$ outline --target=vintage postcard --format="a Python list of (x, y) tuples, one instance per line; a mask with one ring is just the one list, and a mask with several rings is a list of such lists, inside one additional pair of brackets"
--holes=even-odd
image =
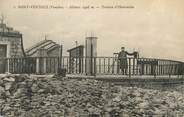
[(0, 117), (100, 117), (184, 117), (184, 28), (184, 0), (176, 0), (172, 1), (166, 0), (0, 0)]

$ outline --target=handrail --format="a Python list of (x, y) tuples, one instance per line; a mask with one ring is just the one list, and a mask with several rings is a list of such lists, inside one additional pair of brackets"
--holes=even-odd
[[(121, 62), (121, 60), (116, 57), (75, 57), (63, 56), (61, 60), (59, 57), (24, 57), (4, 58), (0, 58), (0, 61), (5, 60), (10, 72), (15, 73), (25, 73), (23, 72), (30, 73), (57, 73), (58, 71), (58, 67), (65, 68), (67, 72), (67, 73), (78, 74), (90, 74), (88, 75), (95, 74), (105, 74), (112, 75), (110, 74), (117, 75), (127, 75), (130, 77), (133, 75), (150, 75), (154, 76), (161, 75), (183, 75), (184, 73), (184, 62), (180, 61), (176, 61), (163, 59), (145, 58), (135, 58), (129, 57), (122, 60), (126, 60), (126, 62)], [(1, 68), (1, 63), (0, 66)]]
[[(150, 60), (165, 61), (176, 62), (180, 63), (184, 63), (183, 61), (174, 60), (166, 59), (151, 58), (140, 58), (126, 57), (126, 59), (130, 59), (145, 60)], [(17, 59), (26, 58), (58, 58), (56, 56), (52, 56), (40, 57), (34, 57), (29, 56), (25, 57), (3, 57), (3, 59), (9, 59), (13, 58)], [(103, 56), (105, 57), (101, 56), (97, 56), (99, 57), (91, 57), (94, 58), (117, 58), (117, 57)], [(90, 57), (77, 57), (73, 56), (72, 58), (92, 58)], [(69, 56), (63, 56), (63, 58), (69, 58)], [(2, 59), (1, 57), (0, 59)]]

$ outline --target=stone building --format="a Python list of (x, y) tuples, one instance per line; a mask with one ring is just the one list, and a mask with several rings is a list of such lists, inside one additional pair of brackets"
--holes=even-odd
[(0, 73), (4, 73), (8, 71), (9, 71), (9, 65), (5, 58), (19, 57), (23, 57), (25, 56), (23, 44), (22, 34), (20, 32), (16, 31), (11, 27), (9, 27), (5, 24), (4, 23), (0, 23)]
[(23, 44), (22, 35), (20, 32), (16, 31), (11, 27), (9, 27), (5, 24), (2, 24), (1, 22), (0, 27), (0, 58), (5, 57), (20, 57), (25, 56)]

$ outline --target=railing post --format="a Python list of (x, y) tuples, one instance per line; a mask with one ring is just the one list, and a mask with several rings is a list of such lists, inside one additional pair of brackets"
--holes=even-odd
[(96, 63), (96, 57), (94, 57), (94, 76), (96, 76), (96, 68), (97, 70)]
[(145, 71), (144, 73), (145, 70), (145, 66), (144, 68), (145, 64), (144, 63), (144, 59), (141, 59), (141, 63), (142, 61), (141, 66), (141, 75), (145, 75)]
[(9, 62), (9, 58), (7, 58), (7, 72), (10, 73), (10, 69)]
[(40, 74), (40, 58), (38, 56), (36, 59), (36, 74)]
[(129, 58), (129, 78), (131, 78), (131, 58)]
[(75, 60), (75, 66), (76, 70), (75, 68), (76, 75), (78, 73), (79, 69), (78, 65), (79, 67), (78, 62), (78, 57), (76, 55)]
[(135, 69), (136, 71), (135, 66), (135, 58), (133, 58), (133, 75), (135, 75)]
[(184, 78), (184, 62), (182, 65), (182, 78)]
[(78, 62), (79, 60), (79, 74), (81, 74), (82, 70), (81, 64), (83, 63), (81, 61), (82, 59), (79, 55), (78, 60), (79, 58)]
[(114, 65), (115, 61), (113, 56), (112, 60), (113, 64), (112, 62), (112, 74), (114, 74)]
[(155, 58), (154, 60), (154, 78), (156, 78), (157, 72), (156, 70), (158, 65), (158, 62)]
[(99, 58), (99, 72), (101, 75), (101, 58)]
[(106, 68), (104, 67), (106, 67), (105, 63), (106, 65), (106, 60), (104, 56), (104, 58), (103, 69), (104, 75), (106, 72)]
[(178, 79), (180, 75), (180, 64), (178, 62), (177, 68), (178, 67), (177, 73), (178, 75)]
[(47, 61), (45, 56), (43, 59), (43, 72), (44, 74), (47, 73), (47, 68), (46, 61)]
[(82, 56), (80, 60), (81, 64), (80, 62), (81, 66), (81, 74), (83, 74), (84, 70), (84, 57)]
[(87, 67), (87, 55), (85, 58), (85, 74), (87, 75), (88, 72)]
[(92, 55), (90, 58), (90, 75), (94, 74), (93, 73), (93, 63), (92, 65), (93, 61), (92, 59), (93, 59)]
[(110, 58), (108, 58), (108, 73), (110, 73)]
[(117, 74), (121, 73), (120, 72), (120, 61), (121, 60), (117, 59)]
[(61, 61), (60, 57), (57, 57), (58, 65), (57, 64), (56, 74), (59, 74), (59, 70), (61, 69)]

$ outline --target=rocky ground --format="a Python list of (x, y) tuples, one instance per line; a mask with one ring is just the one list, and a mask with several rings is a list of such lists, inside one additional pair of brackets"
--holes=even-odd
[(0, 77), (0, 115), (4, 117), (63, 117), (61, 116), (88, 117), (89, 115), (92, 117), (97, 117), (101, 116), (108, 117), (130, 117), (134, 116), (138, 117), (147, 116), (153, 117), (151, 116), (162, 117), (160, 116), (173, 117), (180, 116), (184, 115), (184, 87), (180, 86), (174, 89), (170, 90), (147, 89), (134, 87), (127, 87), (115, 86), (112, 84), (94, 80), (73, 80), (65, 78), (55, 77), (49, 77), (41, 78), (25, 75), (5, 75)]

